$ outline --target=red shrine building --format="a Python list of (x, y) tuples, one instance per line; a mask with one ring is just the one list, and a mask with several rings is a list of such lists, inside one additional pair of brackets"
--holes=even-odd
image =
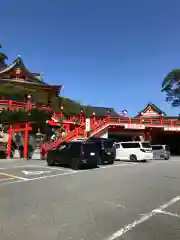
[[(149, 141), (154, 144), (168, 144), (171, 148), (172, 153), (180, 154), (180, 144), (179, 146), (180, 138), (180, 119), (177, 115), (176, 117), (167, 116), (165, 112), (160, 109), (155, 105), (149, 102), (146, 107), (143, 109), (134, 117), (121, 116), (112, 110), (112, 112), (108, 111), (105, 116), (100, 117), (98, 111), (96, 114), (92, 114), (91, 118), (85, 118), (80, 127), (78, 127), (68, 133), (66, 140), (71, 141), (77, 139), (87, 139), (88, 137), (97, 136), (105, 138), (113, 138), (117, 141), (130, 141), (134, 140), (139, 141)], [(47, 148), (55, 147), (62, 143), (63, 140), (61, 138), (56, 141), (52, 143), (47, 144), (46, 147)], [(87, 130), (87, 126), (88, 124), (88, 132)], [(56, 124), (54, 121), (54, 126)]]
[[(43, 92), (47, 93), (47, 102), (51, 100), (52, 97), (59, 94), (62, 87), (61, 85), (50, 85), (44, 82), (42, 78), (42, 75), (38, 73), (33, 73), (28, 70), (24, 64), (23, 59), (19, 56), (15, 59), (13, 63), (9, 65), (7, 65), (4, 59), (0, 57), (0, 84), (8, 84), (12, 86), (21, 86), (26, 89), (26, 88), (29, 90), (36, 91), (39, 93)], [(13, 95), (11, 99), (9, 99), (6, 95), (6, 94), (1, 93), (0, 95), (0, 99), (3, 100), (13, 100)], [(15, 102), (11, 103), (14, 104), (9, 108), (17, 108), (16, 103)], [(0, 107), (2, 108), (3, 103), (1, 100), (1, 105)], [(21, 104), (18, 106), (21, 107)], [(24, 99), (20, 99), (18, 100), (22, 100)]]
[[(43, 146), (44, 151), (48, 150), (48, 148), (53, 146), (56, 147), (64, 141), (71, 141), (75, 139), (86, 139), (89, 137), (96, 136), (108, 138), (109, 137), (114, 138), (118, 141), (147, 140), (153, 143), (170, 145), (172, 151), (176, 153), (180, 153), (180, 148), (179, 144), (180, 140), (180, 118), (177, 116), (173, 117), (168, 115), (152, 103), (148, 103), (146, 107), (139, 112), (135, 117), (128, 117), (125, 115), (120, 115), (111, 108), (97, 107), (91, 107), (92, 113), (88, 117), (81, 113), (77, 116), (71, 116), (63, 120), (63, 125), (67, 132), (66, 136), (62, 138), (61, 136), (53, 142), (46, 142)], [(21, 57), (19, 56), (15, 59), (13, 63), (9, 65), (6, 64), (6, 56), (0, 53), (0, 82), (1, 86), (9, 84), (11, 86), (20, 86), (26, 89), (38, 92), (38, 93), (45, 92), (47, 97), (47, 103), (50, 103), (53, 97), (59, 95), (62, 87), (61, 85), (52, 85), (45, 83), (40, 74), (30, 72), (25, 65)], [(40, 107), (46, 109), (51, 107), (49, 105), (45, 106), (37, 106), (36, 102), (30, 101), (25, 104), (24, 99), (13, 99), (13, 96), (10, 98), (1, 92), (0, 95), (0, 110), (6, 109), (13, 110), (23, 109), (26, 105), (27, 110), (36, 107)], [(51, 119), (47, 122), (51, 127), (58, 129), (60, 126), (59, 122), (63, 115), (62, 108), (58, 112), (54, 113)], [(25, 132), (26, 139), (25, 144), (27, 144), (28, 139), (27, 132), (31, 130), (29, 123), (25, 123), (23, 127), (19, 125), (16, 130), (18, 129)], [(9, 138), (8, 142), (9, 156), (10, 154), (10, 146), (12, 135), (9, 131)], [(24, 157), (26, 157), (27, 153), (27, 149), (25, 149)], [(76, 119), (79, 118), (78, 124), (74, 119)], [(11, 133), (14, 131), (11, 125)]]

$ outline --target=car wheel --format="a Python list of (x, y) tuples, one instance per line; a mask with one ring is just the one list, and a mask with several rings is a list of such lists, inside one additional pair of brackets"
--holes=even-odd
[(98, 161), (98, 165), (104, 165), (105, 163), (104, 159), (101, 157), (99, 157)]
[(73, 159), (75, 160), (72, 160), (71, 167), (73, 170), (78, 170), (79, 168), (78, 160), (77, 159)]
[(47, 165), (50, 166), (54, 166), (55, 164), (55, 163), (54, 159), (48, 158), (47, 159)]
[(112, 160), (107, 163), (111, 164), (114, 164), (114, 159), (112, 159)]
[(137, 162), (137, 156), (133, 154), (131, 155), (130, 156), (130, 161), (135, 162)]
[(169, 160), (170, 158), (171, 157), (168, 156), (164, 157), (164, 160)]

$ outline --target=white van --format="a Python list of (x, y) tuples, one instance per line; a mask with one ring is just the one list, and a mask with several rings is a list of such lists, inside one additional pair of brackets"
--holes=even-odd
[(153, 160), (153, 154), (151, 146), (149, 142), (139, 142), (133, 141), (131, 142), (119, 142), (115, 144), (116, 152), (116, 159), (121, 160), (139, 161)]

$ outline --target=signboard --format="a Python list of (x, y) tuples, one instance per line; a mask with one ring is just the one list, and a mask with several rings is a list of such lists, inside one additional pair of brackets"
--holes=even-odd
[(164, 127), (164, 131), (180, 131), (180, 127), (177, 127), (172, 126), (168, 127)]
[(145, 126), (141, 124), (125, 124), (125, 128), (128, 129), (145, 129)]
[(86, 118), (86, 132), (89, 132), (91, 130), (90, 127), (90, 118)]

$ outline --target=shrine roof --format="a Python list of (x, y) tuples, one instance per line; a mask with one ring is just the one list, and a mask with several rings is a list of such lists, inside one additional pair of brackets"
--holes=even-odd
[(140, 111), (136, 117), (144, 116), (149, 117), (155, 117), (162, 116), (162, 115), (166, 117), (167, 115), (166, 113), (159, 108), (154, 104), (150, 102), (149, 102), (144, 109)]
[[(112, 108), (106, 107), (90, 106), (91, 112), (92, 110), (91, 115), (92, 115), (94, 111), (96, 115), (97, 116), (106, 117), (109, 110), (110, 116), (115, 117), (119, 117), (119, 114)], [(89, 106), (85, 106), (83, 107), (87, 107)]]
[[(20, 75), (22, 71), (25, 78), (24, 81), (24, 83), (26, 83), (32, 84), (39, 85), (50, 88), (50, 87), (55, 88), (56, 88), (59, 90), (60, 90), (62, 86), (60, 85), (51, 85), (44, 82), (42, 78), (42, 74), (38, 73), (33, 73), (28, 70), (25, 65), (21, 57), (19, 55), (14, 61), (13, 63), (7, 66), (3, 69), (0, 69), (0, 80), (11, 81), (12, 79), (11, 75), (12, 75), (13, 72), (13, 76), (17, 71), (17, 69), (20, 73)], [(18, 82), (18, 80), (13, 79), (13, 83), (14, 81)]]

